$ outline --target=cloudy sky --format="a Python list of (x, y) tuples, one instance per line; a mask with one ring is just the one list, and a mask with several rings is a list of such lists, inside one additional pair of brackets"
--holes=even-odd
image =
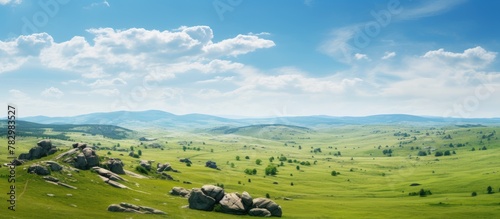
[(396, 113), (436, 116), (467, 117), (500, 117), (500, 66), (498, 55), (500, 48), (500, 31), (498, 27), (500, 2), (463, 0), (445, 1), (380, 0), (374, 1), (284, 0), (129, 1), (125, 0), (53, 0), (39, 1), (17, 0), (0, 0), (0, 103), (5, 107), (9, 102), (18, 106), (21, 116), (65, 116), (107, 111), (159, 109), (177, 114), (199, 113), (231, 116), (278, 116), (311, 115), (353, 116)]

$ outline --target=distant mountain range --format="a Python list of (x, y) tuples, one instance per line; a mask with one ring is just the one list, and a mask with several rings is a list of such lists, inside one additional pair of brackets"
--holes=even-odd
[(492, 124), (500, 124), (500, 118), (450, 118), (436, 117), (418, 116), (402, 114), (390, 114), (354, 117), (313, 116), (280, 117), (268, 118), (256, 118), (232, 119), (202, 114), (193, 114), (179, 115), (157, 110), (150, 110), (146, 111), (121, 111), (101, 113), (96, 113), (67, 117), (53, 117), (39, 116), (19, 118), (20, 119), (26, 121), (44, 124), (88, 124), (115, 125), (128, 128), (153, 127), (176, 128), (205, 128), (223, 126), (230, 126), (234, 127), (263, 124), (279, 124), (309, 127), (314, 127), (338, 125), (361, 124), (410, 124), (415, 123), (432, 125), (437, 124), (463, 125), (468, 124), (481, 124), (485, 125)]

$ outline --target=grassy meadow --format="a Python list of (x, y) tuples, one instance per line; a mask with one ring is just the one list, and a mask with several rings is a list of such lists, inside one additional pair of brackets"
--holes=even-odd
[[(16, 167), (16, 212), (7, 210), (8, 204), (3, 200), (1, 218), (229, 218), (249, 217), (193, 210), (183, 207), (188, 204), (187, 199), (168, 195), (169, 190), (176, 185), (189, 189), (208, 184), (223, 184), (226, 192), (249, 192), (254, 198), (268, 195), (283, 208), (283, 218), (500, 218), (500, 153), (499, 126), (443, 126), (402, 124), (398, 125), (352, 125), (312, 129), (284, 126), (265, 126), (240, 129), (230, 134), (225, 134), (209, 129), (182, 132), (165, 129), (141, 129), (125, 139), (119, 140), (73, 132), (66, 133), (70, 140), (51, 140), (61, 151), (56, 154)], [(139, 160), (154, 160), (155, 164), (169, 162), (179, 173), (168, 172), (176, 181), (158, 180), (158, 175), (152, 172), (147, 175), (148, 179), (140, 179), (124, 175), (128, 182), (123, 183), (132, 189), (117, 189), (106, 184), (96, 174), (89, 171), (71, 172), (53, 172), (52, 176), (78, 188), (74, 190), (46, 183), (40, 176), (28, 174), (25, 170), (30, 164), (44, 160), (50, 160), (63, 151), (69, 149), (74, 141), (110, 148), (97, 151), (100, 157), (122, 158), (126, 169), (134, 172)], [(129, 213), (113, 213), (106, 210), (108, 205), (123, 202), (152, 207), (165, 211), (167, 215), (141, 215)], [(41, 139), (18, 136), (16, 154), (26, 152)], [(3, 166), (0, 170), (0, 186), (4, 195), (8, 191), (7, 168)], [(7, 163), (6, 137), (1, 138), (0, 162)], [(278, 171), (275, 176), (265, 175), (267, 165), (276, 165)], [(131, 150), (131, 145), (136, 153), (141, 150), (142, 155), (139, 159), (128, 156), (128, 152), (116, 149)], [(421, 189), (428, 190), (433, 194), (424, 197), (408, 195), (412, 192), (418, 193)], [(215, 161), (221, 170), (207, 168), (204, 163), (209, 160)], [(189, 166), (179, 162), (179, 158), (190, 158), (193, 163)], [(257, 175), (247, 175), (245, 169), (257, 169)], [(449, 150), (450, 156), (435, 156), (436, 152), (445, 153)], [(140, 137), (156, 138), (152, 141), (139, 141)], [(494, 194), (487, 194), (487, 186), (493, 187)], [(46, 134), (58, 134), (51, 130), (46, 130)], [(419, 156), (419, 151), (425, 152), (428, 156)], [(154, 148), (149, 144), (158, 144), (161, 148)], [(262, 161), (260, 165), (256, 164), (257, 158)], [(333, 177), (332, 170), (339, 174)], [(476, 192), (477, 196), (473, 197), (471, 192)]]

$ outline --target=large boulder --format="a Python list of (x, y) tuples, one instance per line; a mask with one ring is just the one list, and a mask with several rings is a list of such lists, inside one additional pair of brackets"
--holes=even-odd
[(58, 151), (57, 150), (56, 148), (52, 146), (52, 144), (50, 140), (42, 140), (38, 142), (36, 146), (30, 149), (28, 153), (22, 153), (18, 158), (21, 160), (32, 160), (41, 158), (54, 153)]
[(53, 171), (61, 171), (63, 168), (60, 164), (54, 161), (47, 161), (45, 162), (52, 172)]
[(144, 167), (146, 170), (150, 171), (151, 169), (151, 165), (148, 161), (144, 160), (141, 160), (140, 162), (140, 166)]
[(79, 169), (86, 170), (99, 165), (99, 158), (98, 156), (93, 149), (89, 148), (84, 148), (74, 159), (74, 167)]
[(247, 213), (247, 211), (244, 206), (241, 197), (242, 196), (237, 193), (228, 193), (224, 195), (224, 197), (220, 200), (219, 204), (221, 205), (220, 211), (224, 213), (233, 214), (243, 215)]
[(50, 174), (49, 170), (45, 167), (38, 164), (34, 164), (29, 167), (27, 172), (30, 173), (44, 176), (46, 175), (50, 175)]
[(253, 199), (252, 198), (248, 192), (244, 191), (241, 196), (241, 200), (244, 207), (246, 211), (249, 211), (252, 207), (253, 203)]
[(190, 193), (190, 191), (184, 188), (180, 187), (173, 187), (171, 191), (169, 192), (171, 195), (185, 197), (189, 195)]
[(113, 212), (124, 212), (125, 210), (125, 208), (119, 205), (116, 204), (112, 204), (108, 206), (108, 211)]
[(48, 152), (49, 151), (44, 151), (44, 149), (43, 148), (39, 146), (35, 146), (29, 150), (29, 155), (31, 160), (35, 159), (39, 159), (39, 158), (47, 156)]
[(106, 166), (107, 164), (107, 168), (112, 172), (118, 174), (125, 174), (125, 171), (123, 169), (124, 164), (123, 163), (120, 159), (114, 158), (112, 158), (108, 160)]
[(170, 171), (174, 170), (173, 169), (169, 163), (165, 163), (165, 164), (158, 163), (157, 166), (157, 172)]
[(257, 198), (253, 200), (253, 204), (252, 207), (255, 208), (264, 208), (268, 210), (271, 214), (273, 216), (281, 217), (282, 215), (282, 210), (280, 206), (273, 201), (269, 199), (265, 198)]
[(87, 144), (85, 143), (76, 143), (72, 144), (73, 148), (77, 148), (81, 150), (87, 147)]
[(214, 198), (211, 197), (204, 194), (201, 189), (195, 188), (193, 189), (192, 189), (188, 200), (189, 204), (189, 208), (198, 210), (211, 211), (212, 211), (216, 202)]
[(224, 189), (220, 187), (212, 185), (203, 185), (201, 189), (204, 194), (213, 198), (218, 203), (224, 196)]
[(248, 215), (253, 216), (266, 217), (270, 217), (271, 215), (271, 211), (270, 213), (267, 209), (263, 208), (254, 208), (249, 210)]

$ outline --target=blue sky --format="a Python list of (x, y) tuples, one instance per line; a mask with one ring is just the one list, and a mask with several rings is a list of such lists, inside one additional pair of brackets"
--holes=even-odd
[(309, 0), (228, 0), (186, 1), (68, 0), (0, 0), (0, 57), (0, 105), (16, 104), (22, 116), (46, 115), (51, 116), (65, 116), (107, 111), (159, 109), (177, 114), (202, 113), (215, 115), (268, 116), (318, 115), (349, 116), (396, 113), (420, 115), (461, 117), (499, 117), (500, 64), (497, 57), (500, 50), (500, 31), (496, 23), (500, 18), (496, 11), (500, 5), (497, 1), (423, 1), (409, 0), (349, 1)]

